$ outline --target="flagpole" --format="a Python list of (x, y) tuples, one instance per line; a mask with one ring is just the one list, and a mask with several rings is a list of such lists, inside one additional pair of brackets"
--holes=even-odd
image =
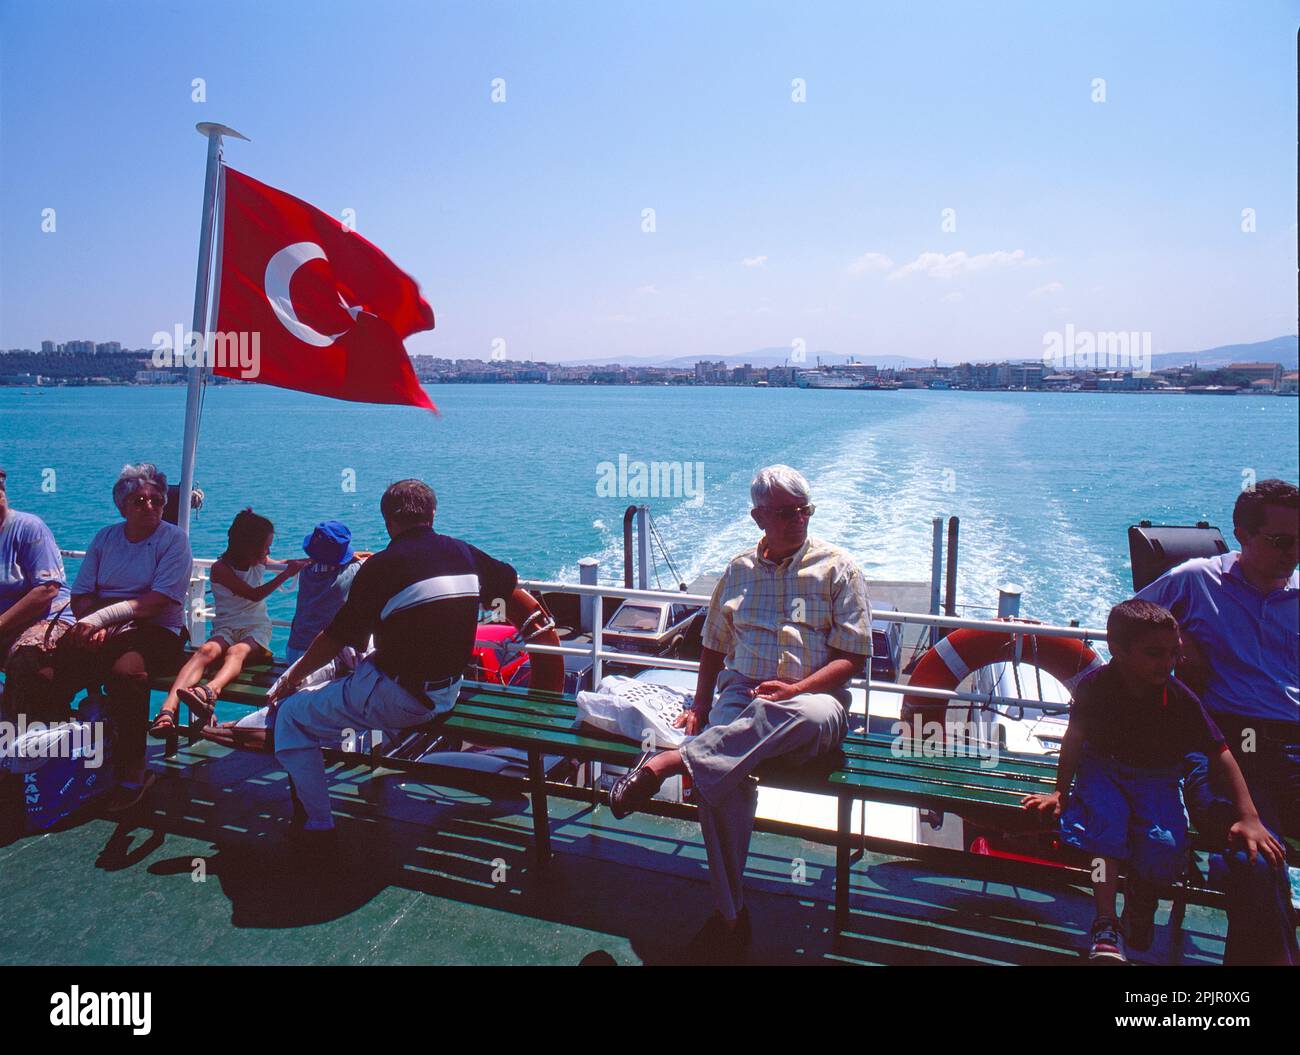
[[(204, 122), (196, 126), (197, 131), (208, 139), (207, 157), (194, 304), (191, 332), (200, 336), (204, 342), (199, 351), (206, 352), (209, 341), (207, 328), (215, 209), (224, 134), (246, 140), (239, 132), (220, 124)], [(206, 369), (206, 357), (204, 353), (196, 366), (188, 368), (187, 391), (181, 473), (178, 497), (177, 524), (188, 536), (190, 524), (191, 500), (198, 438), (199, 412), (203, 376)]]

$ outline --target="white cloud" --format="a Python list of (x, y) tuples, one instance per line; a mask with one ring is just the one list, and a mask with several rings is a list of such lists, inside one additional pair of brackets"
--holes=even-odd
[(650, 295), (660, 293), (655, 284), (649, 284), (638, 287), (635, 291), (636, 294), (641, 295)]
[(1027, 257), (1023, 249), (1012, 251), (1003, 250), (972, 255), (962, 251), (947, 253), (926, 252), (891, 273), (889, 279), (905, 278), (915, 274), (923, 274), (933, 278), (949, 279), (962, 275), (995, 269), (1039, 266), (1044, 262), (1037, 258)]
[(1048, 283), (1033, 290), (1030, 295), (1034, 298), (1048, 296), (1052, 296), (1063, 292), (1065, 288), (1063, 284), (1057, 281), (1053, 281)]
[(747, 268), (760, 268), (764, 267), (768, 259), (766, 255), (743, 258), (740, 265)]
[(886, 271), (894, 267), (894, 262), (886, 255), (874, 252), (869, 252), (850, 262), (848, 269), (850, 274), (857, 275), (872, 272)]
[(959, 292), (953, 292), (944, 296), (942, 300), (947, 303), (956, 303), (963, 300), (963, 294)]

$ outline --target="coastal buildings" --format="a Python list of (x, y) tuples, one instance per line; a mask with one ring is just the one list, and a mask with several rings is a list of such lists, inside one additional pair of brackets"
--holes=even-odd
[[(1076, 392), (1211, 392), (1221, 394), (1291, 394), (1297, 391), (1297, 373), (1278, 362), (1237, 362), (1215, 369), (1204, 369), (1195, 363), (1150, 371), (1059, 369), (1034, 359), (987, 362), (890, 367), (854, 361), (832, 365), (800, 363), (768, 366), (703, 359), (681, 365), (643, 366), (618, 363), (584, 364), (413, 355), (411, 363), (421, 383), (740, 386), (783, 387)], [(116, 384), (169, 384), (184, 381), (184, 372), (156, 368), (151, 349), (123, 349), (120, 342), (80, 340), (59, 343), (45, 339), (39, 351), (16, 349), (0, 352), (0, 385)]]

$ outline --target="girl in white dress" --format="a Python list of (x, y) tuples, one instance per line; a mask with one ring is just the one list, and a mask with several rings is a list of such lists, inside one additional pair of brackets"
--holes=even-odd
[[(266, 662), (273, 658), (269, 648), (272, 628), (265, 598), (310, 562), (304, 559), (288, 561), (286, 569), (267, 582), (263, 582), (274, 534), (274, 524), (247, 508), (236, 516), (228, 532), (228, 548), (210, 568), (210, 582), (215, 611), (212, 635), (196, 650), (178, 674), (150, 731), (154, 737), (165, 738), (177, 729), (178, 700), (186, 704), (197, 724), (206, 725), (212, 720), (219, 693), (239, 674), (247, 661)], [(207, 669), (221, 659), (219, 670), (204, 684), (200, 684)]]

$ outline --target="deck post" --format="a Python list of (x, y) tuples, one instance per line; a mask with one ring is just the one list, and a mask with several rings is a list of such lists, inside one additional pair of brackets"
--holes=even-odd
[(851, 823), (853, 799), (850, 795), (841, 794), (838, 800), (838, 815), (836, 849), (836, 868), (834, 904), (834, 936), (838, 937), (847, 928), (850, 917), (850, 870), (852, 831)]
[(543, 760), (541, 753), (533, 750), (528, 756), (535, 839), (535, 850), (538, 866), (544, 868), (548, 864), (551, 854), (548, 809)]
[[(943, 549), (943, 521), (940, 516), (932, 519), (932, 557), (930, 603), (929, 614), (934, 615), (940, 614)], [(938, 626), (931, 625), (929, 629), (930, 648), (936, 644), (940, 635)]]

